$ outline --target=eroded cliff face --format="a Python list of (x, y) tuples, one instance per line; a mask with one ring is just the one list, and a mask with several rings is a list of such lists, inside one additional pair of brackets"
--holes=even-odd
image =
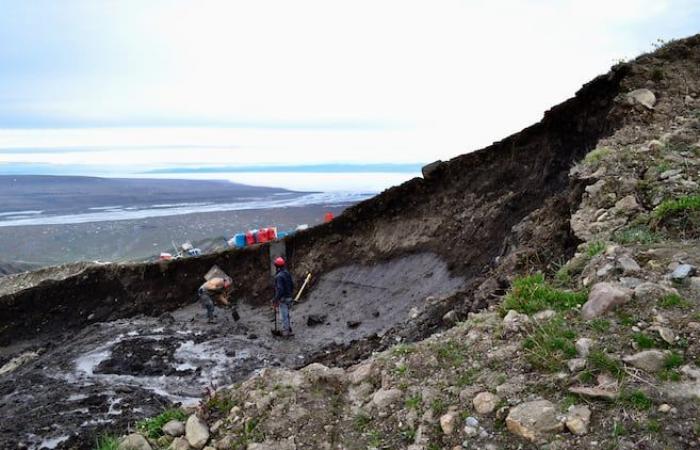
[[(318, 305), (331, 317), (344, 319), (328, 326), (345, 328), (355, 315), (370, 314), (344, 342), (334, 342), (322, 333), (299, 352), (303, 356), (296, 364), (318, 361), (346, 365), (376, 349), (389, 346), (396, 337), (415, 341), (473, 311), (480, 310), (498, 301), (517, 273), (542, 269), (567, 261), (585, 236), (572, 232), (571, 215), (578, 210), (590, 177), (568, 177), (572, 166), (606, 139), (633, 144), (671, 126), (690, 89), (697, 91), (700, 38), (694, 37), (616, 68), (584, 86), (575, 97), (548, 111), (541, 122), (488, 147), (437, 165), (426, 179), (414, 179), (351, 208), (332, 222), (286, 238), (286, 253), (293, 273), (299, 280), (308, 272), (315, 274), (308, 293), (310, 305)], [(0, 279), (0, 343), (3, 347), (2, 363), (22, 352), (42, 347), (42, 353), (13, 373), (15, 377), (53, 363), (56, 347), (69, 348), (76, 335), (85, 338), (90, 328), (152, 320), (172, 310), (174, 321), (167, 332), (176, 337), (178, 330), (201, 334), (192, 345), (218, 337), (186, 323), (192, 315), (193, 294), (213, 263), (234, 276), (236, 289), (256, 327), (265, 331), (265, 307), (271, 295), (268, 246), (263, 245), (196, 258), (152, 264), (66, 266)], [(294, 367), (295, 362), (259, 353), (239, 376), (272, 363)], [(363, 303), (369, 294), (403, 312), (379, 311), (380, 323), (372, 323), (374, 310)], [(650, 109), (626, 94), (639, 88), (653, 88), (656, 104)], [(118, 425), (153, 411), (139, 413), (133, 403), (122, 411)], [(450, 289), (433, 288), (437, 295), (428, 295), (424, 288), (434, 276)], [(58, 364), (67, 367), (81, 366), (68, 354)], [(0, 386), (2, 395), (16, 395), (12, 382)], [(85, 445), (79, 433), (65, 441), (65, 445)], [(240, 340), (249, 339), (249, 329), (229, 332)], [(177, 370), (167, 376), (201, 379), (202, 374), (178, 374)], [(148, 406), (167, 398), (140, 396)], [(355, 274), (337, 277), (337, 273), (363, 274), (370, 280), (362, 285)], [(123, 378), (124, 389), (141, 392), (144, 386), (132, 386)], [(654, 82), (656, 70), (662, 70), (669, 75)], [(418, 308), (407, 316), (401, 308), (409, 305)], [(125, 366), (117, 361), (113, 365), (123, 371)], [(395, 288), (396, 279), (401, 279), (401, 289)], [(95, 349), (107, 343), (92, 342)], [(183, 341), (169, 347), (181, 349)], [(436, 270), (420, 270), (424, 264)], [(310, 306), (307, 315), (318, 313)], [(158, 326), (149, 322), (145, 328)]]

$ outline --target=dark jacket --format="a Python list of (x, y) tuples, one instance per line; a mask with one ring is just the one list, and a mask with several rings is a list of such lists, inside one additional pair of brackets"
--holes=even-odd
[(294, 284), (292, 278), (290, 274), (286, 269), (283, 268), (278, 270), (275, 276), (275, 301), (279, 301), (283, 299), (290, 298), (293, 296)]

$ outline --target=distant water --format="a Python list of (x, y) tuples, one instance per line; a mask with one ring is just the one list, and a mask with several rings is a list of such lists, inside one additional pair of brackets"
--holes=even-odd
[[(81, 213), (47, 215), (42, 211), (33, 210), (8, 212), (0, 214), (0, 227), (38, 225), (53, 225), (140, 219), (210, 212), (297, 207), (313, 205), (348, 206), (371, 197), (385, 189), (412, 178), (416, 174), (406, 173), (208, 173), (204, 174), (149, 174), (146, 178), (183, 179), (212, 179), (227, 180), (252, 185), (284, 188), (298, 192), (277, 193), (267, 197), (258, 197), (227, 203), (208, 202), (204, 199), (191, 203), (159, 203), (143, 206), (105, 205), (91, 207)], [(123, 174), (124, 178), (134, 178), (134, 174)]]
[[(376, 194), (392, 186), (398, 185), (412, 178), (421, 175), (417, 172), (342, 172), (338, 173), (290, 172), (215, 172), (213, 173), (157, 173), (139, 174), (138, 177), (147, 178), (188, 179), (196, 179), (200, 180), (213, 179), (227, 180), (248, 185), (270, 187), (277, 187), (296, 191), (317, 192), (360, 192)], [(133, 178), (136, 176), (131, 174), (125, 177)]]

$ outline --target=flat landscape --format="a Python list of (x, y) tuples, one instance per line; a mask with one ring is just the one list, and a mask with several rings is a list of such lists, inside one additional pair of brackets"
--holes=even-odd
[(301, 224), (313, 225), (321, 222), (325, 212), (339, 213), (351, 203), (319, 199), (312, 194), (289, 191), (283, 189), (248, 186), (222, 181), (112, 179), (81, 177), (16, 176), (0, 176), (0, 265), (13, 273), (18, 268), (43, 266), (78, 261), (121, 261), (150, 259), (162, 252), (174, 252), (173, 245), (189, 241), (206, 251), (225, 247), (225, 241), (237, 233), (251, 228), (275, 226), (280, 230), (292, 230)]

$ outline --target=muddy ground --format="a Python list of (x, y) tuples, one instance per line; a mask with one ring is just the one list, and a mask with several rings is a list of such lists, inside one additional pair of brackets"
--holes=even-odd
[(30, 360), (13, 371), (0, 375), (0, 448), (16, 448), (17, 444), (32, 448), (92, 448), (96, 435), (113, 430), (123, 430), (139, 419), (157, 414), (166, 407), (175, 404), (196, 404), (207, 386), (223, 386), (245, 378), (259, 368), (273, 366), (298, 367), (322, 356), (325, 350), (351, 345), (357, 340), (380, 337), (397, 328), (409, 328), (420, 322), (422, 314), (464, 288), (464, 279), (450, 276), (446, 264), (433, 254), (418, 254), (371, 266), (353, 265), (342, 267), (323, 275), (306, 298), (294, 307), (293, 316), (294, 339), (272, 337), (270, 330), (274, 327), (270, 308), (252, 306), (242, 298), (240, 309), (242, 319), (237, 323), (232, 320), (229, 310), (219, 308), (215, 325), (206, 323), (203, 307), (194, 303), (157, 317), (142, 316), (93, 324), (61, 341), (34, 340), (3, 348), (0, 352), (1, 362), (6, 363), (19, 354)]

